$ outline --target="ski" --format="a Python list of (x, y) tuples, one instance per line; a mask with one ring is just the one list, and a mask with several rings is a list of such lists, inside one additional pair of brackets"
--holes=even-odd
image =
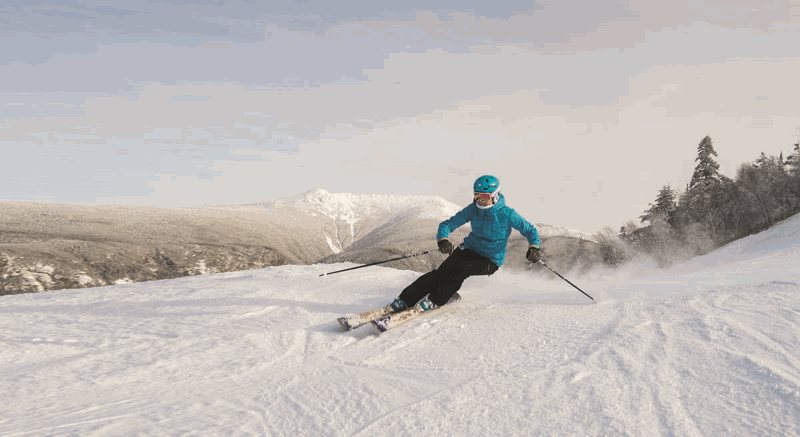
[[(409, 309), (396, 313), (387, 315), (372, 321), (372, 323), (380, 332), (384, 332), (407, 322), (410, 320), (428, 312), (421, 309), (415, 306)], [(433, 311), (435, 310), (428, 310)]]
[(382, 307), (369, 310), (363, 312), (346, 315), (337, 319), (338, 322), (342, 328), (346, 331), (357, 328), (372, 321), (390, 314), (394, 312), (390, 305), (387, 305)]
[[(440, 309), (441, 307), (430, 309), (426, 311), (422, 309), (419, 305), (415, 305), (414, 307), (397, 313), (392, 313), (372, 321), (372, 323), (381, 333), (401, 325), (424, 314)], [(445, 306), (460, 300), (460, 296), (457, 292), (448, 302)]]
[[(348, 331), (357, 328), (366, 324), (395, 313), (390, 304), (385, 306), (369, 310), (359, 313), (354, 313), (337, 318), (337, 321), (344, 331)], [(457, 292), (449, 299), (448, 304), (455, 302), (461, 299), (461, 297)]]

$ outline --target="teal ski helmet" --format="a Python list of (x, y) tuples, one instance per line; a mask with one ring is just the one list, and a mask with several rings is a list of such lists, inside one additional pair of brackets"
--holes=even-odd
[(483, 175), (476, 179), (473, 185), (473, 189), (474, 193), (496, 193), (500, 188), (500, 182), (498, 178), (494, 176), (490, 175)]

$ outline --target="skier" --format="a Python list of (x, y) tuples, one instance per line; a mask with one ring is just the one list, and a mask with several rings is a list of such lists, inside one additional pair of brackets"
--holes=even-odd
[[(537, 262), (541, 259), (540, 248), (540, 238), (536, 228), (506, 204), (498, 178), (490, 175), (484, 175), (476, 179), (473, 185), (474, 201), (449, 219), (439, 224), (437, 235), (439, 251), (450, 256), (436, 269), (421, 276), (402, 291), (398, 297), (390, 304), (393, 311), (398, 312), (416, 305), (419, 310), (427, 311), (443, 305), (455, 296), (466, 278), (477, 275), (492, 275), (504, 262), (507, 244), (512, 228), (518, 230), (530, 243), (525, 257), (531, 262)], [(450, 232), (471, 221), (472, 231), (456, 249), (448, 239)]]

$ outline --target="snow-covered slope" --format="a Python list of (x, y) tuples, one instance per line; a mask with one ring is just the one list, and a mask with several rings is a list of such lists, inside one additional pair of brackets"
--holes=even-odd
[(798, 435), (800, 431), (800, 343), (800, 217), (794, 217), (772, 229), (668, 270), (631, 269), (570, 278), (597, 298), (594, 304), (560, 280), (502, 270), (491, 277), (470, 278), (462, 289), (463, 301), (379, 336), (369, 327), (341, 333), (334, 317), (384, 304), (419, 274), (376, 267), (325, 277), (317, 274), (347, 265), (288, 266), (165, 281), (0, 298), (0, 435), (371, 435), (378, 434), (405, 435)]

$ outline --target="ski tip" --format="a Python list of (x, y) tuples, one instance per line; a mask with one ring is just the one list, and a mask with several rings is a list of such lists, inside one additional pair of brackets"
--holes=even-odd
[(346, 317), (341, 317), (337, 319), (337, 320), (339, 324), (342, 328), (344, 331), (348, 331), (352, 329), (348, 322)]

